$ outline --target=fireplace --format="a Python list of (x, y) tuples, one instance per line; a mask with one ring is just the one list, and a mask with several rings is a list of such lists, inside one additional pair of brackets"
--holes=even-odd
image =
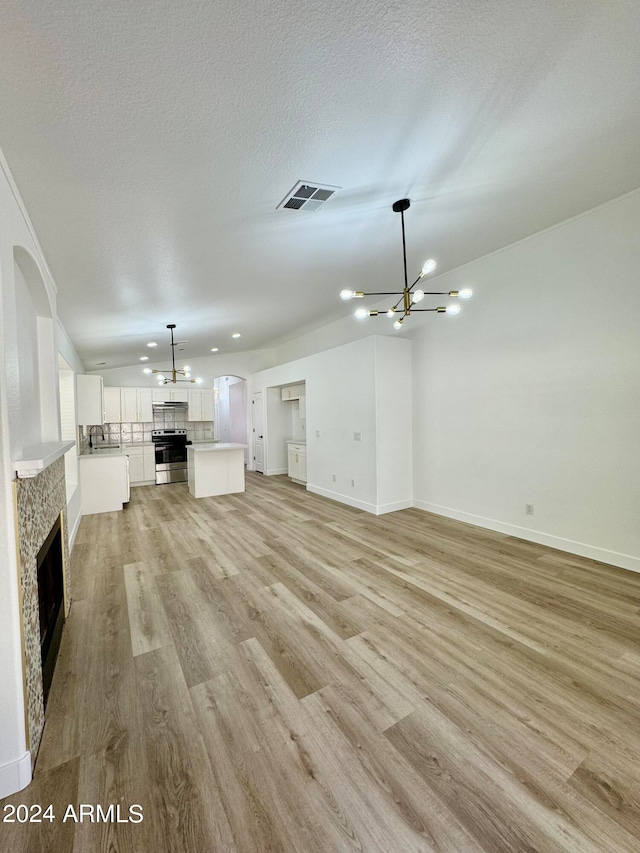
[[(44, 697), (50, 686), (64, 620), (68, 616), (71, 603), (70, 568), (66, 512), (65, 461), (61, 456), (34, 476), (18, 477), (14, 482), (20, 568), (22, 647), (25, 678), (25, 707), (27, 731), (27, 746), (35, 762), (44, 726)], [(60, 606), (60, 572), (62, 572), (62, 606)]]
[(37, 555), (37, 575), (41, 658), (42, 662), (43, 700), (45, 707), (59, 649), (64, 621), (64, 587), (62, 531), (59, 516)]

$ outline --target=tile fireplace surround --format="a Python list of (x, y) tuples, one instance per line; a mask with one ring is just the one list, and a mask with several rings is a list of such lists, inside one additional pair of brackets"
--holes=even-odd
[(37, 555), (58, 517), (62, 515), (63, 568), (64, 575), (65, 618), (68, 614), (71, 601), (66, 505), (65, 470), (64, 458), (60, 457), (35, 477), (15, 480), (15, 502), (20, 564), (21, 598), (21, 620), (23, 643), (27, 736), (33, 764), (36, 757), (44, 725), (44, 712), (40, 647), (40, 632), (37, 575)]

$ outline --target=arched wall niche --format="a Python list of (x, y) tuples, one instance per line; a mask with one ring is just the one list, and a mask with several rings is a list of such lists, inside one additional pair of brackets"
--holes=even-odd
[(14, 329), (5, 329), (8, 341), (12, 339), (13, 362), (8, 366), (7, 381), (9, 389), (11, 448), (14, 455), (26, 447), (45, 441), (56, 441), (59, 435), (57, 366), (53, 306), (51, 296), (37, 262), (27, 249), (19, 245), (13, 245), (14, 271)]
[(28, 289), (38, 316), (53, 319), (53, 314), (52, 306), (46, 286), (38, 265), (28, 250), (16, 244), (13, 248), (14, 263), (19, 267)]

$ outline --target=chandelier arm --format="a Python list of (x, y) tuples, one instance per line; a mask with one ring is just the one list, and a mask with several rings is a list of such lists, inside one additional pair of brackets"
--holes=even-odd
[(401, 214), (402, 232), (403, 254), (404, 281), (405, 290), (408, 290), (407, 262), (406, 255), (405, 229), (404, 218), (404, 212), (401, 208), (400, 212)]

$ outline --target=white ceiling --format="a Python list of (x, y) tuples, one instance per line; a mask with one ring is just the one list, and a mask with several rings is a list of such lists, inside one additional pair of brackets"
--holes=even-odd
[[(311, 322), (335, 318), (353, 309), (336, 298), (340, 288), (389, 290), (402, 283), (400, 222), (391, 202), (407, 195), (413, 202), (406, 219), (410, 273), (431, 255), (444, 271), (640, 186), (640, 4), (635, 0), (402, 0), (264, 0), (252, 3), (229, 0), (3, 0), (0, 33), (0, 141), (59, 287), (59, 314), (88, 369), (136, 364), (150, 338), (167, 343), (166, 323), (175, 322), (189, 357), (265, 346)], [(317, 214), (275, 209), (298, 179), (343, 187)]]

